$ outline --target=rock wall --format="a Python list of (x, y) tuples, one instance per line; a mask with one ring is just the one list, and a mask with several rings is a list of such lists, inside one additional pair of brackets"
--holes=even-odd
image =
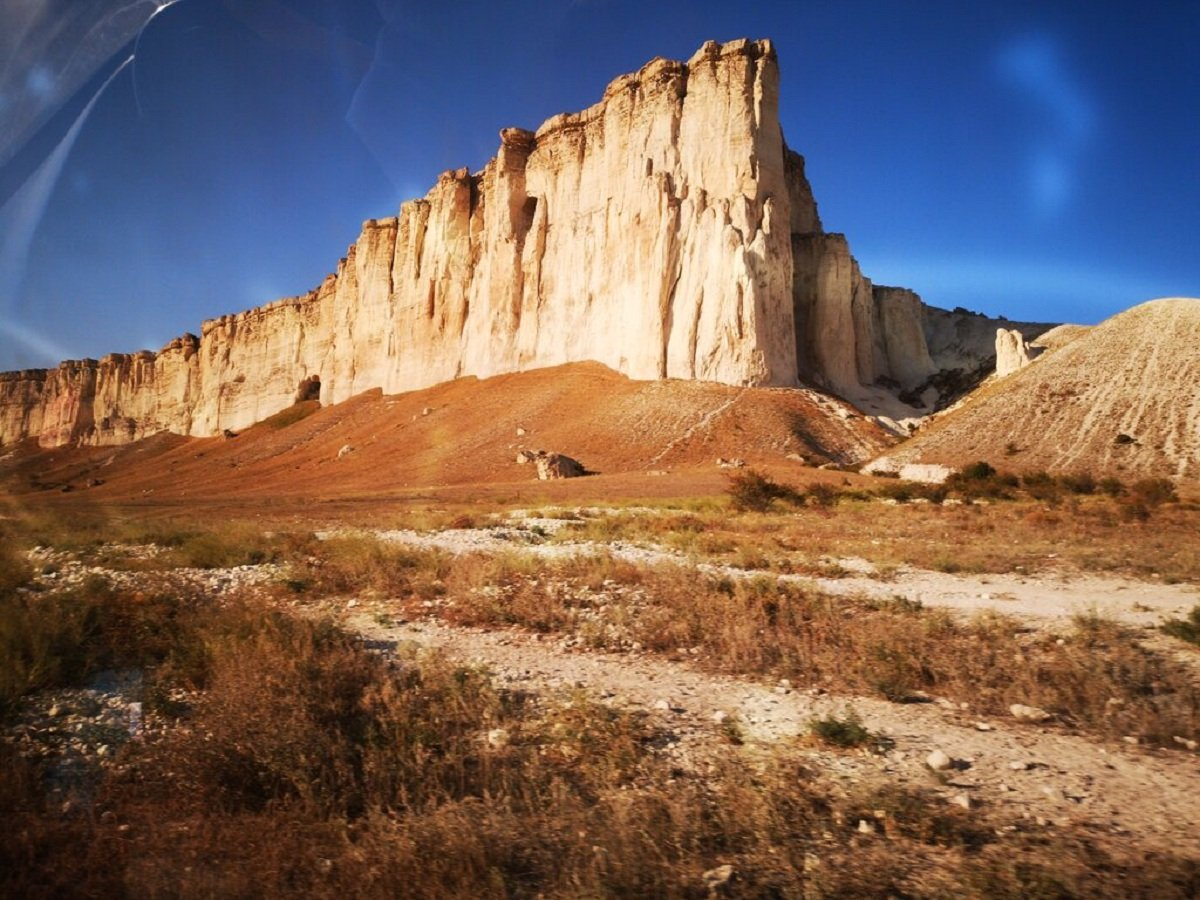
[(0, 376), (0, 443), (36, 436), (42, 445), (123, 443), (162, 430), (203, 437), (242, 429), (290, 405), (302, 383), (318, 389), (322, 403), (337, 403), (370, 388), (398, 394), (468, 375), (481, 377), (578, 361), (597, 361), (634, 379), (696, 379), (742, 385), (796, 386), (804, 379), (853, 399), (861, 385), (914, 386), (937, 369), (926, 342), (927, 310), (911, 291), (874, 287), (861, 275), (843, 236), (823, 233), (802, 158), (786, 147), (778, 120), (779, 70), (770, 41), (707, 42), (687, 63), (658, 59), (610, 84), (600, 102), (580, 113), (556, 115), (534, 132), (506, 128), (496, 157), (475, 175), (464, 169), (444, 173), (423, 199), (405, 202), (395, 218), (368, 221), (334, 273), (309, 294), (205, 322), (200, 337), (184, 336), (159, 351), (64, 363), (54, 370)]

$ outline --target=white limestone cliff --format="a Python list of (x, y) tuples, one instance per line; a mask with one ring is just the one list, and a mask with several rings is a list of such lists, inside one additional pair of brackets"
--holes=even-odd
[(800, 156), (787, 149), (778, 120), (779, 69), (769, 40), (706, 44), (686, 63), (657, 59), (611, 83), (598, 103), (581, 112), (556, 115), (534, 132), (505, 128), (497, 156), (476, 174), (463, 169), (444, 173), (424, 198), (404, 203), (395, 218), (368, 220), (334, 273), (308, 294), (205, 322), (199, 338), (187, 335), (159, 351), (64, 363), (56, 369), (0, 375), (0, 444), (35, 436), (43, 446), (122, 443), (164, 430), (198, 437), (240, 430), (290, 405), (301, 384), (318, 385), (321, 403), (337, 403), (372, 387), (396, 394), (468, 375), (481, 377), (578, 361), (597, 361), (634, 379), (698, 379), (741, 385), (819, 384), (852, 400), (865, 388), (914, 389), (940, 369), (927, 344), (928, 310), (911, 291), (874, 287), (859, 271), (843, 235), (824, 234)]

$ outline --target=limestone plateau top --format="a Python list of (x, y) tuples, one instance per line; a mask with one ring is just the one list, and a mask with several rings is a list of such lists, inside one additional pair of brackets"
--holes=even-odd
[[(779, 68), (770, 41), (708, 42), (685, 63), (658, 58), (611, 83), (598, 103), (581, 112), (556, 115), (535, 131), (504, 129), (497, 155), (477, 174), (462, 168), (444, 173), (424, 198), (405, 202), (395, 218), (369, 220), (334, 272), (310, 293), (204, 322), (200, 338), (186, 334), (158, 351), (62, 363), (57, 369), (0, 374), (0, 443), (36, 437), (42, 446), (125, 443), (164, 430), (184, 435), (213, 436), (258, 422), (302, 398), (335, 404), (371, 388), (398, 394), (469, 375), (479, 377), (593, 360), (635, 379), (696, 379), (736, 385), (818, 385), (861, 405), (920, 415), (954, 368), (971, 375), (991, 365), (996, 322), (972, 314), (934, 310), (905, 289), (875, 287), (860, 273), (843, 235), (824, 233), (801, 158), (784, 143), (778, 116)], [(1032, 336), (1045, 328), (1006, 323)]]

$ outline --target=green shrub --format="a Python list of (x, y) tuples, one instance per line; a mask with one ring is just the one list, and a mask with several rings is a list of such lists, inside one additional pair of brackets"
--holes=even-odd
[(812, 720), (809, 724), (809, 732), (812, 737), (823, 744), (844, 748), (851, 748), (866, 745), (876, 738), (862, 723), (857, 714), (851, 709), (846, 709), (843, 719), (835, 716)]

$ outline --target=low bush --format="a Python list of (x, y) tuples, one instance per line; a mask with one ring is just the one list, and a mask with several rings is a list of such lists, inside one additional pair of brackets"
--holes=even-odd
[(1170, 619), (1163, 623), (1160, 627), (1163, 632), (1172, 636), (1193, 644), (1200, 645), (1200, 603), (1192, 608), (1186, 619)]
[(1086, 495), (1094, 494), (1098, 488), (1098, 483), (1090, 473), (1084, 472), (1077, 472), (1060, 475), (1058, 481), (1065, 490), (1073, 494)]
[(1021, 478), (1021, 486), (1030, 497), (1053, 505), (1060, 502), (1062, 492), (1058, 480), (1045, 471), (1025, 474)]
[(1150, 508), (1155, 508), (1165, 503), (1178, 501), (1175, 485), (1169, 478), (1148, 478), (1137, 481), (1130, 486), (1128, 493), (1131, 502), (1143, 504)]
[(777, 500), (798, 504), (803, 502), (801, 495), (794, 488), (778, 483), (767, 476), (753, 469), (736, 472), (728, 477), (729, 484), (726, 491), (735, 509), (742, 511), (765, 512)]
[(853, 710), (847, 710), (843, 717), (831, 716), (809, 722), (809, 734), (817, 741), (832, 747), (851, 748), (863, 746), (877, 742), (877, 738), (866, 728)]
[(950, 475), (944, 483), (945, 490), (966, 499), (1010, 500), (1015, 497), (1014, 491), (1020, 484), (1018, 477), (1011, 474), (998, 472), (995, 468), (985, 461), (979, 461), (966, 466), (961, 470)]

